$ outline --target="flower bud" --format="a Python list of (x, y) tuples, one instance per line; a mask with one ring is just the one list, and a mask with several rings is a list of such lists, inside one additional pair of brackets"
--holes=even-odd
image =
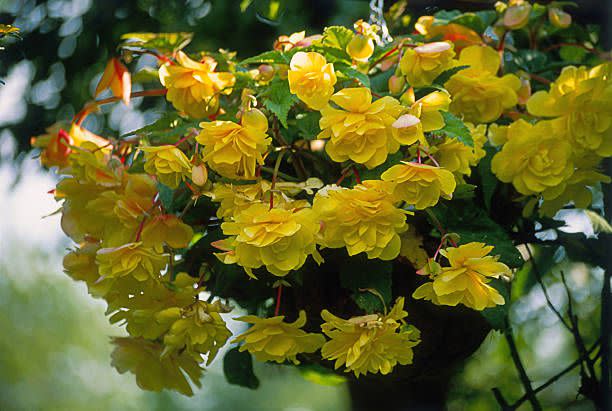
[(522, 28), (527, 25), (531, 11), (532, 6), (528, 3), (523, 3), (508, 7), (505, 12), (503, 18), (503, 22), (506, 27), (511, 30), (516, 30)]
[(266, 82), (271, 80), (274, 76), (275, 72), (274, 68), (271, 65), (263, 64), (258, 67), (258, 73), (257, 80)]
[(555, 27), (563, 29), (568, 27), (572, 24), (572, 19), (571, 15), (565, 12), (561, 9), (556, 7), (550, 7), (548, 10), (548, 15), (550, 23)]
[(405, 84), (405, 80), (403, 76), (392, 75), (389, 79), (388, 82), (388, 88), (390, 93), (394, 95), (401, 93), (403, 89)]
[(193, 165), (191, 178), (194, 184), (198, 186), (202, 186), (207, 182), (208, 178), (208, 174), (206, 166), (203, 164)]

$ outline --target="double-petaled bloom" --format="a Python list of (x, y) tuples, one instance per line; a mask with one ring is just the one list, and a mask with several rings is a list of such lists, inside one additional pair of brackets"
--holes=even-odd
[(322, 115), (319, 124), (322, 131), (318, 136), (319, 139), (329, 139), (325, 147), (327, 152), (333, 161), (343, 162), (349, 159), (372, 168), (383, 163), (386, 159), (388, 154), (396, 152), (400, 145), (394, 138), (393, 124), (401, 113), (403, 109), (398, 100), (388, 96), (372, 101), (371, 91), (367, 88), (346, 88), (331, 96), (331, 101), (340, 108), (336, 108), (328, 105), (320, 111)]
[(356, 377), (367, 374), (389, 374), (397, 364), (404, 365), (412, 363), (413, 357), (413, 347), (419, 344), (420, 340), (419, 332), (413, 327), (403, 328), (403, 318), (407, 317), (407, 312), (403, 310), (404, 298), (400, 297), (387, 315), (374, 314), (351, 318), (347, 320), (338, 317), (332, 314), (327, 310), (322, 311), (321, 316), (325, 322), (321, 326), (322, 330), (331, 339), (322, 346), (321, 353), (322, 357), (329, 360), (335, 361), (334, 368), (337, 369), (344, 366), (346, 372), (353, 372)]
[(204, 160), (210, 168), (223, 176), (230, 178), (251, 179), (256, 178), (256, 168), (264, 162), (263, 155), (269, 146), (272, 139), (266, 134), (268, 127), (267, 117), (260, 111), (253, 108), (243, 113), (240, 125), (231, 121), (216, 121), (199, 123), (202, 130), (196, 139), (204, 148), (203, 152)]
[(195, 119), (215, 114), (219, 108), (219, 99), (222, 94), (230, 94), (235, 83), (235, 76), (228, 72), (215, 72), (217, 63), (211, 58), (207, 58), (200, 62), (191, 60), (184, 52), (180, 51), (176, 54), (176, 65), (169, 62), (160, 67), (159, 72), (160, 81), (168, 90), (166, 96), (167, 100), (171, 102), (177, 110), (184, 112)]
[(406, 201), (408, 204), (413, 205), (418, 209), (423, 209), (436, 205), (441, 196), (445, 198), (450, 199), (456, 186), (455, 178), (451, 172), (442, 168), (419, 163), (403, 162), (402, 163), (391, 167), (380, 176), (382, 180), (390, 182), (394, 184), (393, 194), (399, 200)]
[(290, 361), (294, 364), (301, 364), (296, 355), (303, 353), (312, 353), (318, 350), (325, 342), (323, 335), (316, 333), (308, 333), (301, 329), (306, 323), (306, 312), (301, 309), (297, 320), (291, 323), (287, 323), (284, 316), (277, 316), (269, 318), (262, 318), (252, 315), (240, 317), (235, 320), (253, 324), (248, 330), (235, 338), (231, 343), (242, 343), (239, 351), (247, 351), (254, 355), (258, 361), (273, 361), (279, 363)]
[(393, 184), (381, 181), (371, 180), (358, 185), (351, 189), (333, 186), (318, 191), (313, 203), (313, 209), (317, 217), (322, 222), (321, 243), (324, 247), (335, 248), (346, 247), (350, 256), (365, 252), (370, 259), (377, 258), (385, 260), (392, 260), (398, 256), (401, 244), (399, 234), (407, 229), (406, 218), (406, 211), (395, 207), (394, 203), (395, 199), (391, 193)]
[(337, 80), (333, 65), (332, 63), (327, 63), (325, 57), (318, 53), (314, 52), (297, 52), (292, 58), (290, 64), (290, 69), (288, 73), (288, 80), (291, 93), (295, 95), (312, 109), (319, 110), (325, 106), (334, 91), (334, 86)]

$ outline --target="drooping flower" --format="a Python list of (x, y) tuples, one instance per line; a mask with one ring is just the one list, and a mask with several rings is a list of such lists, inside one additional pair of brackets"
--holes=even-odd
[(290, 69), (288, 73), (288, 79), (291, 93), (296, 94), (298, 98), (304, 102), (313, 109), (319, 110), (325, 106), (334, 91), (334, 86), (337, 80), (332, 63), (328, 63), (323, 55), (315, 52), (296, 52), (292, 58), (290, 64)]
[(113, 366), (122, 374), (129, 371), (136, 376), (136, 381), (139, 387), (146, 390), (157, 391), (164, 389), (172, 389), (189, 396), (194, 394), (188, 381), (187, 376), (196, 386), (201, 387), (200, 380), (203, 370), (197, 361), (186, 353), (176, 353), (162, 357), (163, 344), (146, 340), (142, 338), (117, 337), (112, 340), (115, 347), (111, 355)]
[(372, 94), (368, 88), (346, 88), (331, 96), (331, 101), (341, 108), (337, 109), (329, 105), (321, 110), (322, 116), (319, 123), (322, 131), (317, 138), (329, 140), (325, 147), (327, 152), (333, 161), (342, 162), (350, 159), (371, 168), (381, 164), (386, 160), (388, 154), (396, 152), (399, 148), (399, 144), (393, 137), (394, 132), (392, 125), (402, 111), (400, 103), (394, 98), (386, 96), (372, 102)]
[(497, 305), (505, 304), (504, 298), (497, 290), (488, 284), (492, 278), (506, 277), (510, 275), (510, 270), (505, 264), (498, 262), (498, 256), (489, 256), (494, 246), (487, 246), (483, 243), (474, 242), (456, 247), (450, 247), (439, 252), (447, 258), (450, 266), (442, 268), (440, 273), (430, 273), (432, 282), (428, 282), (419, 287), (413, 294), (413, 298), (429, 300), (438, 305), (447, 305), (454, 306), (458, 304), (462, 304), (475, 310), (480, 310)]
[(597, 171), (594, 167), (576, 169), (570, 178), (566, 182), (565, 189), (557, 197), (550, 199), (544, 199), (539, 209), (540, 214), (547, 217), (554, 217), (557, 212), (567, 204), (572, 203), (576, 208), (585, 209), (592, 204), (593, 194), (589, 187), (593, 187), (600, 183), (608, 184), (612, 181), (610, 177)]
[(557, 133), (567, 133), (573, 149), (578, 155), (591, 152), (603, 157), (612, 156), (612, 63), (605, 63), (592, 68), (568, 66), (564, 68), (556, 81), (550, 85), (550, 91), (539, 91), (532, 95), (527, 104), (528, 112), (534, 115), (544, 117), (556, 117), (555, 126)]
[(567, 181), (574, 171), (571, 146), (566, 140), (555, 135), (552, 130), (552, 124), (548, 121), (541, 121), (533, 125), (523, 120), (518, 120), (510, 125), (507, 130), (507, 136), (508, 140), (500, 151), (492, 159), (491, 168), (494, 174), (503, 182), (512, 183), (518, 192), (525, 195), (540, 194), (547, 200), (555, 198), (565, 189)]
[(390, 183), (379, 181), (365, 181), (351, 189), (335, 186), (331, 186), (318, 191), (313, 203), (313, 210), (323, 225), (321, 245), (331, 248), (337, 248), (346, 247), (350, 257), (365, 251), (369, 259), (378, 258), (385, 260), (393, 260), (399, 253), (401, 244), (399, 234), (407, 229), (406, 218), (407, 212), (395, 207)]
[(454, 138), (446, 138), (444, 142), (435, 146), (431, 151), (434, 155), (441, 167), (457, 175), (471, 175), (471, 165), (474, 160), (474, 152), (472, 148)]
[(325, 342), (323, 335), (315, 333), (307, 333), (301, 329), (306, 323), (306, 314), (304, 310), (300, 310), (298, 319), (292, 323), (287, 323), (284, 316), (277, 316), (269, 318), (261, 318), (251, 315), (236, 318), (236, 320), (253, 324), (248, 330), (235, 338), (232, 343), (243, 343), (240, 347), (240, 351), (247, 351), (254, 355), (258, 361), (274, 361), (278, 363), (289, 361), (296, 365), (301, 363), (296, 357), (299, 353), (312, 353), (318, 350)]
[(214, 72), (217, 64), (212, 58), (206, 58), (202, 63), (190, 59), (184, 52), (180, 51), (176, 54), (176, 64), (166, 63), (159, 68), (159, 77), (161, 82), (168, 90), (166, 97), (174, 106), (177, 110), (182, 111), (195, 118), (200, 118), (215, 114), (219, 108), (219, 98), (221, 94), (230, 94), (235, 83), (235, 76), (228, 72)]
[(424, 44), (420, 46), (406, 49), (400, 61), (399, 66), (402, 73), (408, 82), (412, 87), (422, 87), (430, 85), (440, 74), (454, 65), (454, 59), (455, 53), (453, 49), (453, 44), (449, 42), (433, 42)]
[(232, 237), (216, 243), (218, 247), (227, 251), (216, 255), (226, 264), (236, 263), (244, 268), (249, 276), (254, 277), (252, 270), (264, 266), (271, 273), (277, 276), (285, 276), (292, 270), (299, 269), (305, 262), (308, 256), (312, 254), (316, 261), (322, 261), (316, 249), (316, 237), (320, 228), (315, 214), (311, 208), (298, 204), (297, 208), (293, 208), (291, 203), (287, 204), (285, 209), (277, 207), (270, 209), (269, 205), (261, 203), (255, 203), (233, 216), (233, 221), (226, 221), (221, 226), (224, 234)]
[(470, 166), (476, 166), (482, 158), (486, 157), (486, 152), (484, 146), (487, 141), (487, 126), (484, 124), (475, 125), (471, 123), (465, 123), (469, 130), (472, 137), (473, 143), (473, 155), (470, 161)]
[[(111, 323), (125, 324), (127, 332), (134, 337), (141, 337), (154, 340), (166, 333), (180, 315), (180, 310), (192, 304), (199, 291), (194, 285), (198, 280), (183, 272), (177, 274), (173, 282), (145, 281), (141, 292), (134, 293), (131, 298), (121, 298), (121, 303), (113, 302), (109, 305), (108, 313), (112, 313), (109, 319)], [(116, 282), (111, 288), (116, 289)]]
[(367, 374), (389, 374), (397, 364), (404, 365), (412, 363), (413, 357), (413, 347), (419, 344), (420, 340), (419, 333), (413, 326), (405, 330), (402, 326), (403, 318), (407, 317), (407, 312), (403, 310), (404, 298), (400, 296), (388, 315), (374, 314), (351, 318), (347, 320), (338, 317), (325, 310), (320, 313), (325, 322), (321, 327), (323, 331), (330, 339), (323, 346), (321, 350), (322, 357), (329, 360), (335, 361), (334, 368), (337, 369), (344, 366), (346, 372), (353, 372), (356, 377)]
[(394, 189), (393, 193), (396, 198), (414, 206), (418, 209), (423, 209), (433, 206), (438, 203), (440, 196), (450, 199), (456, 186), (455, 178), (451, 172), (442, 168), (419, 163), (405, 162), (401, 164), (395, 165), (384, 172), (381, 176), (382, 180), (394, 183)]
[(174, 352), (185, 352), (195, 359), (201, 358), (200, 354), (207, 355), (207, 365), (214, 359), (220, 348), (224, 346), (231, 334), (220, 314), (230, 311), (218, 301), (211, 303), (203, 301), (198, 301), (184, 308), (175, 308), (167, 310), (160, 314), (169, 318), (176, 318), (169, 331), (164, 337), (165, 348), (163, 352), (162, 357)]
[(109, 61), (97, 86), (94, 95), (96, 97), (107, 88), (110, 88), (113, 96), (121, 98), (126, 105), (129, 105), (131, 90), (131, 76), (128, 70), (117, 58), (113, 57)]
[(505, 9), (504, 14), (502, 20), (505, 27), (511, 30), (516, 30), (520, 29), (524, 27), (528, 24), (530, 17), (532, 6), (528, 1), (516, 0), (515, 2)]
[(99, 249), (96, 256), (96, 261), (99, 267), (99, 273), (101, 277), (110, 278), (115, 278), (130, 275), (139, 281), (144, 281), (150, 278), (158, 278), (167, 263), (167, 256), (155, 249), (143, 246), (141, 241), (129, 243), (118, 247)]
[(158, 248), (166, 244), (173, 248), (184, 248), (189, 244), (193, 236), (193, 229), (188, 225), (182, 222), (177, 216), (170, 214), (161, 214), (146, 220), (142, 231), (142, 243), (146, 246)]
[(508, 74), (501, 77), (496, 77), (500, 64), (500, 55), (490, 47), (476, 46), (470, 46), (461, 51), (458, 64), (460, 66), (466, 65), (470, 67), (460, 71), (452, 76), (445, 84), (445, 88), (450, 92), (452, 99), (450, 106), (451, 112), (461, 115), (467, 121), (477, 123), (487, 123), (497, 120), (501, 115), (503, 111), (517, 104), (518, 100), (517, 93), (521, 87), (521, 80), (513, 74)]
[(151, 175), (156, 175), (160, 182), (171, 188), (177, 188), (181, 182), (185, 180), (186, 177), (191, 175), (192, 166), (184, 152), (174, 145), (164, 145), (160, 146), (139, 147), (145, 154), (145, 163), (144, 167), (146, 172)]
[(56, 123), (45, 129), (46, 133), (36, 137), (32, 137), (31, 142), (32, 146), (38, 148), (42, 149), (40, 158), (41, 164), (45, 167), (52, 167), (56, 166), (60, 168), (67, 166), (69, 163), (69, 155), (72, 151), (70, 146), (75, 143), (68, 133), (62, 128), (62, 124)]
[(217, 121), (200, 123), (202, 130), (195, 140), (204, 145), (203, 156), (210, 168), (222, 175), (229, 178), (236, 178), (253, 179), (256, 175), (256, 167), (263, 164), (263, 155), (272, 140), (266, 133), (268, 129), (268, 120), (262, 112), (256, 109), (252, 109), (243, 113), (240, 125), (230, 121)]

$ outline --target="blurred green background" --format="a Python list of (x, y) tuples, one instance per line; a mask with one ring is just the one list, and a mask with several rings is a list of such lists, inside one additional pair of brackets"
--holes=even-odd
[[(243, 57), (268, 49), (276, 37), (306, 28), (309, 35), (329, 24), (350, 24), (359, 18), (368, 18), (368, 1), (281, 1), (278, 15), (269, 15), (271, 0), (255, 0), (244, 13), (240, 8), (241, 1), (94, 0), (0, 0), (0, 22), (21, 27), (23, 40), (11, 42), (0, 55), (0, 116), (0, 217), (0, 410), (341, 410), (350, 408), (346, 385), (322, 386), (305, 380), (294, 368), (257, 364), (255, 370), (262, 383), (256, 392), (226, 384), (219, 360), (209, 369), (193, 399), (170, 393), (141, 392), (131, 375), (119, 375), (110, 365), (110, 336), (123, 335), (121, 328), (110, 326), (104, 316), (104, 304), (89, 297), (83, 284), (77, 284), (62, 273), (61, 258), (68, 243), (60, 231), (57, 215), (41, 219), (58, 208), (48, 191), (54, 187), (54, 176), (40, 169), (27, 150), (30, 136), (41, 133), (44, 127), (56, 121), (69, 119), (91, 96), (97, 80), (122, 33), (140, 31), (192, 31), (196, 33), (190, 50), (228, 48)], [(521, 355), (535, 387), (567, 366), (578, 356), (570, 335), (559, 325), (537, 284), (525, 284), (523, 297), (512, 306), (511, 317)], [(492, 331), (476, 354), (457, 370), (447, 407), (451, 410), (497, 410), (491, 388), (498, 386), (509, 400), (519, 399), (523, 392), (503, 337)], [(558, 255), (559, 267), (545, 278), (553, 301), (563, 312), (568, 300), (557, 276), (560, 268), (567, 272), (587, 344), (597, 339), (602, 271), (579, 264), (569, 265)], [(540, 399), (547, 410), (590, 410), (594, 407), (577, 395), (579, 372), (577, 368), (542, 393)], [(155, 117), (159, 105), (137, 102), (129, 109), (119, 104), (109, 113), (107, 129), (120, 134), (138, 128)], [(587, 218), (578, 213), (565, 215), (572, 231), (592, 233)], [(436, 10), (433, 2), (414, 1), (412, 11), (432, 13)], [(436, 2), (442, 6), (455, 5), (463, 9), (483, 6), (477, 2)], [(103, 126), (94, 121), (86, 126), (95, 131)], [(598, 15), (597, 10), (586, 8), (580, 13)]]

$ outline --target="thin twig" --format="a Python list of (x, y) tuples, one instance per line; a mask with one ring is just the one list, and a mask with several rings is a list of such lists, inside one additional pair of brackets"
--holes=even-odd
[[(557, 381), (566, 374), (582, 363), (586, 359), (581, 357), (580, 357), (564, 369), (557, 374), (552, 377), (544, 383), (533, 390), (534, 394), (538, 393), (545, 389)], [(524, 402), (528, 399), (527, 395), (524, 395), (516, 401), (510, 408), (512, 410), (516, 409)], [(598, 340), (588, 351), (588, 356), (596, 349), (599, 344)], [(586, 357), (589, 359), (590, 361), (590, 357)]]
[(542, 408), (536, 396), (518, 352), (511, 329), (508, 322), (508, 318), (506, 316), (506, 329), (504, 333), (506, 339), (511, 353), (512, 358), (519, 375), (522, 384), (525, 390), (525, 396), (527, 396), (527, 400), (531, 403), (533, 410), (538, 411), (542, 411)]
[(568, 324), (561, 314), (554, 305), (551, 300), (547, 290), (543, 282), (542, 278), (542, 274), (538, 268), (530, 247), (529, 244), (525, 244), (525, 247), (528, 253), (530, 260), (532, 263), (533, 269), (536, 279), (542, 290), (546, 300), (549, 307), (554, 313), (558, 318), (563, 325), (572, 333), (572, 328), (570, 324)]

